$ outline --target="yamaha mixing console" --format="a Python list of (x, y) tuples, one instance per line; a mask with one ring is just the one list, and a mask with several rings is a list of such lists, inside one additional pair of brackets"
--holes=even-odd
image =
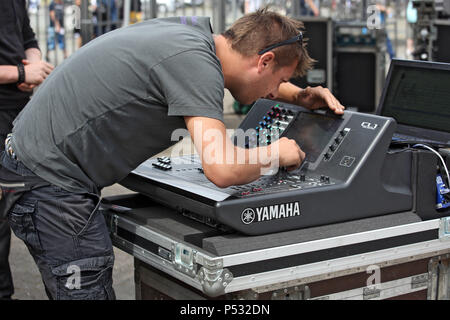
[(235, 138), (235, 144), (243, 148), (252, 148), (273, 143), (277, 139), (284, 136), (295, 140), (306, 154), (306, 159), (300, 168), (293, 171), (279, 170), (272, 175), (265, 175), (250, 184), (221, 189), (209, 181), (203, 173), (201, 161), (197, 155), (168, 158), (149, 159), (137, 168), (121, 183), (130, 189), (137, 191), (181, 212), (214, 223), (222, 224), (245, 234), (254, 235), (327, 224), (398, 212), (412, 210), (412, 198), (410, 172), (397, 160), (393, 160), (387, 153), (396, 124), (394, 119), (367, 114), (345, 111), (344, 115), (339, 116), (326, 112), (313, 112), (300, 107), (261, 98), (251, 109), (239, 128), (248, 133), (244, 139)]

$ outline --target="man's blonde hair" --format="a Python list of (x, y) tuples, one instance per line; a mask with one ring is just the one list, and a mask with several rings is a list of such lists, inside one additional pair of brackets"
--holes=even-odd
[[(290, 39), (298, 35), (300, 31), (304, 30), (304, 26), (302, 22), (279, 14), (266, 7), (254, 12), (246, 15), (237, 20), (229, 29), (221, 34), (230, 41), (232, 49), (247, 57), (254, 55), (271, 45)], [(306, 49), (305, 41), (301, 44), (297, 42), (292, 44), (281, 46), (271, 50), (275, 55), (276, 70), (283, 67), (292, 65), (295, 61), (299, 61), (294, 74), (295, 77), (305, 75), (308, 70), (312, 68), (314, 61), (309, 55)]]

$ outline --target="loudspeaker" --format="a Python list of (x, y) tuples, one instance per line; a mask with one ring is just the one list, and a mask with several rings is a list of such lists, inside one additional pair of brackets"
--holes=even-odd
[(378, 105), (384, 83), (384, 65), (385, 61), (384, 52), (380, 52), (376, 47), (366, 47), (362, 48), (350, 47), (335, 48), (335, 80), (334, 93), (338, 100), (347, 108), (355, 108), (362, 112), (373, 112)]
[(440, 62), (450, 63), (450, 20), (435, 20), (434, 26), (436, 27), (437, 31), (437, 38), (434, 42), (433, 47), (433, 61)]
[(291, 79), (291, 82), (298, 86), (304, 88), (308, 86), (314, 87), (319, 85), (328, 88), (331, 92), (333, 88), (332, 57), (333, 29), (332, 20), (327, 18), (305, 17), (296, 18), (303, 22), (305, 26), (304, 38), (308, 39), (307, 49), (310, 56), (317, 61), (314, 65), (313, 69), (308, 72), (305, 77)]

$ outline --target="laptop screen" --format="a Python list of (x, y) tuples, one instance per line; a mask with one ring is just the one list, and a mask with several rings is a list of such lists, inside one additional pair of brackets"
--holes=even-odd
[(414, 61), (393, 61), (384, 92), (379, 111), (381, 115), (395, 118), (398, 124), (444, 132), (450, 132), (450, 65), (446, 64), (426, 63)]

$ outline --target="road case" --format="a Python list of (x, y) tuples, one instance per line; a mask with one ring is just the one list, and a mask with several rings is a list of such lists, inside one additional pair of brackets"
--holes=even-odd
[(144, 299), (166, 298), (177, 299), (388, 299), (449, 299), (450, 217), (443, 217), (424, 221), (413, 212), (402, 212), (348, 222), (257, 236), (244, 236), (203, 217), (185, 216), (175, 210), (161, 205), (140, 194), (130, 194), (103, 199), (103, 211), (114, 245), (135, 257), (136, 297)]
[(330, 18), (314, 17), (299, 17), (298, 19), (304, 23), (305, 29), (304, 37), (308, 39), (307, 42), (308, 53), (316, 62), (311, 70), (309, 70), (305, 76), (291, 79), (291, 82), (302, 88), (319, 86), (326, 87), (331, 91), (333, 90), (333, 22)]

